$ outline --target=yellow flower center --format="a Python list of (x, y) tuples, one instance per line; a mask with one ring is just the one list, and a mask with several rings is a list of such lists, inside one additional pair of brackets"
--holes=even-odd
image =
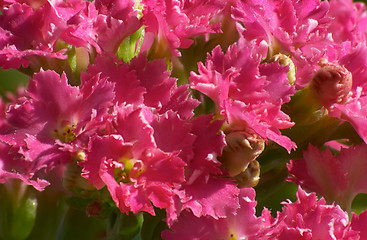
[(52, 135), (63, 142), (69, 142), (75, 139), (76, 137), (76, 133), (75, 135), (74, 131), (76, 128), (76, 126), (74, 125), (65, 125), (62, 130), (58, 129), (55, 129)]
[(114, 175), (117, 182), (130, 183), (132, 183), (132, 178), (137, 178), (144, 171), (144, 167), (142, 161), (130, 158), (124, 157), (123, 157), (119, 159), (119, 162), (123, 164), (123, 168), (115, 168), (114, 171)]

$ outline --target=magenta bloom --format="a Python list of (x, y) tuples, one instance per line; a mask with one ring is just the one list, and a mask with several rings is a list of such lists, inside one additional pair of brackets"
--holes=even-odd
[[(174, 178), (161, 179), (161, 186), (168, 186), (166, 190), (155, 188), (158, 194), (162, 194), (166, 196), (165, 200), (155, 202), (147, 196), (143, 205), (135, 206), (135, 197), (116, 194), (113, 189), (116, 184), (125, 189), (124, 182), (115, 177), (115, 181), (108, 181), (102, 176), (103, 156), (110, 153), (101, 153), (96, 157), (94, 145), (94, 140), (99, 143), (103, 140), (95, 137), (91, 144), (92, 149), (86, 152), (87, 157), (85, 162), (79, 163), (84, 167), (83, 176), (98, 188), (107, 185), (113, 198), (123, 212), (131, 211), (135, 212), (142, 211), (153, 212), (152, 206), (163, 208), (167, 209), (167, 221), (170, 225), (184, 209), (192, 209), (197, 216), (209, 215), (215, 218), (224, 217), (229, 212), (234, 212), (238, 207), (238, 189), (231, 179), (224, 178), (224, 172), (219, 168), (221, 165), (217, 158), (221, 153), (224, 146), (224, 134), (220, 131), (223, 121), (212, 121), (212, 115), (193, 117), (193, 110), (199, 103), (188, 96), (187, 85), (176, 86), (176, 79), (170, 77), (163, 59), (157, 59), (147, 63), (146, 56), (142, 54), (131, 60), (130, 64), (115, 61), (106, 57), (100, 57), (96, 59), (96, 64), (88, 67), (88, 73), (92, 75), (100, 74), (115, 84), (116, 96), (113, 101), (115, 105), (107, 121), (105, 131), (99, 133), (104, 141), (120, 142), (116, 145), (123, 145), (131, 159), (144, 160), (143, 149), (149, 149), (154, 152), (161, 152), (163, 156), (174, 159), (181, 170), (185, 170), (185, 180)], [(128, 186), (141, 194), (145, 191), (136, 184), (129, 184)], [(167, 162), (167, 169), (163, 168), (159, 170), (168, 173), (171, 166)], [(116, 157), (114, 161), (124, 165), (120, 157)], [(134, 182), (140, 182), (140, 175), (134, 178)], [(147, 184), (151, 181), (150, 176), (146, 175)], [(225, 197), (226, 201), (216, 201)], [(120, 140), (112, 140), (119, 136)], [(148, 174), (149, 167), (145, 167)], [(152, 205), (147, 202), (151, 201)]]
[(219, 46), (213, 50), (212, 55), (208, 55), (205, 64), (199, 63), (199, 74), (192, 73), (190, 79), (191, 87), (210, 97), (214, 101), (216, 108), (216, 114), (225, 119), (230, 129), (235, 130), (242, 130), (254, 132), (266, 140), (269, 139), (279, 144), (289, 151), (297, 146), (288, 137), (281, 135), (279, 129), (284, 129), (293, 126), (293, 124), (288, 116), (280, 109), (282, 104), (289, 101), (294, 92), (294, 86), (291, 86), (287, 77), (288, 67), (280, 65), (277, 62), (260, 64), (262, 56), (256, 53), (256, 49), (252, 50), (253, 45), (247, 42), (241, 43), (239, 45), (235, 44), (229, 47), (226, 53), (222, 52)]
[(285, 203), (282, 212), (278, 213), (277, 217), (268, 231), (269, 231), (264, 239), (323, 239), (327, 240), (338, 239), (360, 239), (357, 231), (352, 230), (349, 221), (348, 214), (342, 210), (338, 205), (326, 205), (324, 199), (317, 200), (317, 197), (315, 193), (308, 194), (299, 188), (297, 195), (297, 201), (293, 203), (291, 202)]
[(242, 188), (239, 197), (240, 207), (235, 214), (230, 214), (225, 218), (215, 219), (209, 216), (196, 217), (193, 213), (187, 210), (181, 213), (177, 222), (172, 225), (171, 230), (165, 230), (162, 234), (163, 239), (180, 239), (184, 240), (195, 239), (206, 239), (210, 240), (231, 239), (259, 239), (263, 229), (267, 228), (266, 220), (261, 217), (255, 217), (255, 209), (256, 203), (254, 199), (255, 197), (255, 191), (251, 188)]
[(333, 156), (329, 149), (320, 152), (318, 148), (310, 145), (306, 151), (304, 151), (304, 159), (292, 160), (288, 166), (291, 176), (289, 180), (298, 184), (304, 188), (322, 195), (330, 202), (334, 201), (345, 209), (350, 210), (351, 204), (355, 196), (360, 193), (367, 193), (367, 187), (364, 185), (367, 180), (364, 173), (367, 166), (364, 155), (367, 154), (367, 146), (363, 145), (347, 148), (342, 148), (338, 156)]
[[(71, 45), (78, 47), (84, 47), (93, 58), (95, 54), (95, 50), (99, 54), (105, 53), (106, 54), (115, 54), (123, 39), (130, 35), (139, 29), (140, 25), (141, 25), (132, 7), (127, 8), (128, 13), (125, 19), (117, 19), (112, 17), (109, 12), (104, 10), (105, 9), (103, 3), (106, 3), (101, 1), (95, 2), (91, 2), (85, 1), (83, 9), (73, 16), (68, 22), (68, 27), (62, 34), (61, 39)], [(99, 13), (94, 5), (98, 3), (98, 7), (101, 11)], [(116, 15), (112, 12), (113, 16)]]
[[(125, 19), (116, 19), (103, 9), (107, 8), (102, 2), (98, 2), (98, 7), (101, 11), (97, 11), (95, 4), (87, 1), (69, 0), (71, 1), (47, 1), (42, 4), (30, 1), (29, 5), (15, 1), (4, 5), (0, 19), (0, 65), (6, 69), (11, 68), (29, 67), (34, 72), (38, 72), (41, 67), (45, 69), (50, 68), (60, 73), (64, 71), (71, 70), (65, 67), (66, 62), (59, 60), (72, 60), (72, 58), (77, 58), (78, 67), (86, 67), (90, 60), (94, 58), (96, 54), (102, 54), (102, 52), (112, 55), (116, 53), (119, 46), (124, 39), (140, 28), (141, 24), (137, 18), (137, 14), (132, 7), (125, 9), (128, 10)], [(83, 48), (77, 50), (74, 48)]]
[(113, 84), (109, 83), (104, 79), (100, 79), (98, 75), (91, 79), (87, 79), (83, 78), (81, 87), (73, 87), (68, 84), (65, 74), (61, 76), (52, 71), (42, 71), (31, 78), (28, 88), (24, 97), (20, 98), (17, 102), (10, 105), (6, 116), (7, 120), (8, 128), (4, 128), (0, 136), (1, 141), (11, 146), (13, 150), (18, 152), (22, 157), (17, 158), (24, 159), (32, 165), (32, 172), (28, 174), (34, 174), (39, 170), (44, 168), (48, 171), (58, 165), (67, 163), (70, 161), (72, 153), (82, 150), (89, 142), (84, 140), (99, 127), (101, 119), (106, 112), (114, 96), (113, 89)]
[(359, 214), (359, 216), (353, 213), (351, 224), (352, 229), (356, 231), (359, 231), (360, 239), (367, 239), (367, 230), (365, 226), (366, 226), (367, 222), (367, 212), (365, 209), (365, 211)]
[(354, 2), (351, 0), (329, 0), (330, 8), (328, 14), (333, 20), (328, 27), (328, 32), (332, 33), (333, 40), (339, 43), (349, 41), (354, 45), (366, 41), (366, 30), (367, 24), (366, 7), (365, 3), (361, 2)]
[(147, 26), (147, 32), (145, 41), (152, 43), (156, 40), (155, 45), (153, 50), (158, 57), (163, 57), (172, 56), (176, 57), (181, 55), (178, 48), (188, 48), (194, 41), (190, 38), (209, 33), (219, 32), (221, 27), (217, 24), (211, 24), (210, 20), (224, 8), (224, 4), (218, 1), (213, 0), (207, 1), (192, 1), (170, 0), (160, 0), (150, 1), (144, 0), (140, 2), (143, 6), (143, 24)]
[(166, 153), (156, 148), (144, 146), (135, 145), (130, 142), (125, 142), (120, 135), (109, 135), (101, 137), (96, 136), (91, 138), (90, 147), (90, 151), (87, 155), (86, 162), (82, 163), (84, 167), (83, 176), (89, 178), (89, 182), (92, 183), (99, 189), (106, 185), (111, 195), (117, 206), (123, 213), (145, 211), (155, 215), (153, 205), (160, 208), (166, 208), (173, 203), (173, 188), (175, 184), (181, 183), (184, 179), (183, 173), (185, 164), (176, 154), (170, 153)]
[(0, 65), (6, 69), (23, 67), (27, 68), (29, 64), (33, 65), (32, 60), (36, 60), (35, 56), (60, 59), (66, 59), (65, 49), (58, 51), (55, 45), (60, 35), (66, 28), (66, 22), (70, 16), (66, 15), (60, 16), (56, 6), (47, 1), (42, 7), (35, 9), (28, 5), (19, 3), (16, 2), (6, 7), (1, 9), (2, 14), (0, 17)]
[(17, 152), (16, 148), (12, 148), (12, 147), (4, 143), (0, 142), (0, 184), (5, 183), (14, 179), (19, 179), (28, 185), (32, 185), (37, 190), (41, 191), (51, 183), (41, 178), (35, 174), (39, 168), (44, 166), (39, 166), (38, 162), (33, 161), (29, 161), (22, 155)]
[(330, 47), (333, 42), (329, 35), (327, 28), (331, 18), (327, 15), (329, 8), (329, 1), (312, 0), (298, 1), (293, 0), (279, 1), (267, 0), (265, 1), (255, 0), (249, 1), (238, 1), (232, 12), (232, 17), (237, 21), (243, 24), (244, 28), (239, 26), (240, 33), (246, 40), (265, 41), (268, 46), (268, 57), (270, 58), (278, 53), (284, 54), (290, 57), (297, 69), (295, 85), (302, 87), (306, 85), (311, 78), (314, 70), (318, 68), (317, 64), (320, 59)]

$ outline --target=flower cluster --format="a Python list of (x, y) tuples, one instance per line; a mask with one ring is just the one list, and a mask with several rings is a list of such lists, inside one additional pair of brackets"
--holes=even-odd
[[(233, 0), (229, 1), (209, 0), (94, 0), (50, 0), (40, 1), (2, 0), (0, 4), (0, 67), (5, 70), (14, 69), (30, 77), (27, 85), (3, 99), (0, 104), (0, 182), (10, 197), (17, 198), (19, 211), (6, 213), (20, 216), (25, 204), (34, 204), (24, 189), (36, 189), (36, 193), (54, 189), (82, 202), (88, 216), (115, 219), (111, 226), (107, 226), (104, 233), (107, 239), (122, 239), (121, 231), (130, 227), (119, 223), (119, 216), (143, 216), (143, 222), (135, 224), (132, 238), (149, 239), (155, 231), (146, 229), (152, 216), (166, 226), (157, 233), (162, 239), (365, 239), (367, 235), (364, 225), (367, 220), (367, 210), (358, 215), (354, 212), (353, 201), (358, 194), (367, 194), (365, 172), (367, 168), (367, 70), (367, 8), (365, 4), (348, 0), (283, 0)], [(297, 200), (280, 202), (278, 211), (270, 209), (264, 191), (278, 188), (277, 183), (294, 183)], [(4, 234), (4, 226), (0, 226), (0, 239), (26, 239), (31, 232), (36, 216), (34, 211), (32, 217), (27, 218), (27, 232), (17, 236), (18, 219)]]

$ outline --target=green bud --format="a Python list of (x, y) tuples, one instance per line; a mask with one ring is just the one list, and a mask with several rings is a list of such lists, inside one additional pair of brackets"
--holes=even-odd
[(10, 240), (22, 240), (27, 238), (31, 232), (35, 223), (37, 207), (37, 200), (34, 196), (33, 198), (30, 187), (18, 180), (11, 180), (0, 187), (1, 196), (0, 199), (0, 235), (3, 239)]
[(280, 65), (287, 66), (289, 67), (289, 70), (287, 74), (288, 79), (290, 84), (293, 85), (296, 79), (296, 68), (291, 58), (286, 55), (282, 54), (275, 54), (270, 60), (271, 62), (278, 61)]
[(124, 62), (129, 63), (131, 59), (138, 55), (140, 51), (141, 45), (142, 45), (145, 33), (144, 26), (143, 26), (134, 33), (126, 38), (124, 40), (120, 45), (117, 51), (117, 55), (118, 59), (123, 59)]

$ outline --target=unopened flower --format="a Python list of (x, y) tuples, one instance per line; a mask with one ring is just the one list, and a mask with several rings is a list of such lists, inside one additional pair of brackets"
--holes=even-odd
[(352, 94), (352, 85), (353, 83), (352, 78), (352, 74), (344, 67), (334, 63), (320, 62), (320, 68), (315, 74), (313, 78), (310, 83), (310, 88), (317, 97), (321, 103), (323, 105), (327, 108), (334, 104), (345, 104), (350, 98)]
[(235, 131), (227, 134), (226, 137), (226, 141), (227, 145), (224, 147), (222, 155), (220, 159), (223, 165), (226, 169), (231, 177), (235, 176), (245, 171), (250, 163), (256, 159), (260, 155), (264, 149), (264, 140), (260, 137), (255, 135), (251, 135), (245, 132), (240, 131), (236, 132)]
[(258, 183), (260, 180), (260, 163), (256, 160), (252, 160), (254, 161), (251, 161), (245, 170), (234, 177), (239, 188), (251, 187), (255, 187)]

